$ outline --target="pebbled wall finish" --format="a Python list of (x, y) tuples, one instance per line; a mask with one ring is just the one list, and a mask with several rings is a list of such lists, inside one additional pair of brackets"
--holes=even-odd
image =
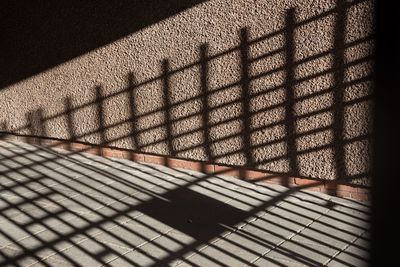
[(220, 0), (205, 2), (47, 70), (0, 89), (0, 120), (4, 131), (82, 141), (189, 159), (247, 166), (277, 172), (322, 179), (344, 179), (352, 183), (367, 185), (370, 183), (372, 115), (373, 104), (371, 99), (374, 43), (373, 2), (367, 0), (361, 1), (303, 0), (291, 1), (253, 0)]

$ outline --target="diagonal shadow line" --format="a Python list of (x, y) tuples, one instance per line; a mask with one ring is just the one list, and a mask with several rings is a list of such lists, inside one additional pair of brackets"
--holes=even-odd
[[(207, 182), (212, 184), (216, 186), (216, 187), (220, 187), (221, 191), (212, 190), (212, 189), (208, 187), (203, 187), (206, 189), (214, 192), (224, 196), (229, 196), (222, 192), (222, 189), (233, 191), (231, 189), (222, 187), (220, 185), (216, 184), (211, 181), (207, 180)], [(348, 222), (341, 219), (330, 216), (328, 214), (324, 214), (325, 217), (330, 218), (342, 223), (347, 223), (347, 224), (355, 227), (360, 228), (359, 226)], [(333, 226), (323, 222), (318, 222), (326, 226), (331, 227), (348, 234), (353, 236), (353, 233), (349, 231), (343, 229), (337, 228)], [(312, 220), (313, 218), (285, 208), (283, 207), (279, 207), (282, 209), (295, 214), (306, 218)], [(283, 201), (299, 208), (308, 209), (298, 204), (291, 202), (287, 201)], [(346, 242), (346, 240), (340, 238), (335, 236), (331, 235), (328, 234), (328, 236), (338, 240), (339, 241)], [(248, 203), (235, 199), (235, 201), (239, 201), (254, 208), (257, 207)], [(346, 216), (354, 218), (362, 221), (362, 219), (351, 215), (352, 214), (346, 214)], [(245, 195), (251, 198), (254, 198), (254, 196), (241, 192), (242, 195)], [(320, 215), (322, 215), (323, 214), (318, 211), (309, 209), (311, 211)], [(283, 219), (288, 220), (294, 223), (298, 222), (282, 217)], [(336, 210), (335, 211), (335, 212), (342, 213), (344, 213)], [(317, 230), (315, 231), (317, 232), (324, 233)], [(367, 230), (366, 228), (362, 228), (363, 230)], [(199, 184), (197, 184), (197, 186), (202, 186)], [(314, 184), (310, 186), (315, 186), (315, 184)], [(278, 217), (280, 216), (278, 215), (274, 215)], [(215, 177), (211, 176), (209, 176), (213, 178)], [(313, 241), (317, 241), (319, 240), (315, 240)], [(177, 179), (179, 179), (178, 176)], [(318, 184), (318, 182), (315, 183)], [(315, 197), (314, 194), (313, 197)], [(330, 244), (325, 244), (328, 245)]]
[[(218, 194), (224, 195), (222, 194), (224, 193), (215, 191), (215, 193), (220, 193)], [(107, 166), (111, 167), (113, 166), (109, 165)], [(211, 189), (207, 188), (205, 189), (209, 190)], [(150, 174), (150, 173), (148, 174), (153, 175), (155, 174)], [(101, 163), (105, 164), (104, 162)], [(161, 179), (163, 178), (161, 177), (160, 177)], [(341, 221), (340, 218), (339, 221)], [(166, 187), (165, 189), (167, 189)], [(106, 165), (107, 165), (108, 164), (106, 164)], [(106, 172), (107, 172), (107, 171), (106, 170)], [(128, 173), (127, 172), (127, 174), (128, 174)], [(178, 177), (178, 179), (179, 179), (179, 178)], [(178, 185), (178, 184), (177, 183), (177, 185)], [(246, 202), (246, 204), (247, 204), (247, 203)], [(299, 205), (299, 207), (300, 207), (300, 206)], [(329, 216), (328, 215), (328, 217), (329, 217)], [(343, 222), (344, 222), (344, 221), (343, 220)]]
[(2, 50), (3, 54), (1, 67), (0, 90), (15, 83), (87, 53), (95, 49), (116, 41), (123, 37), (139, 31), (146, 27), (157, 23), (206, 1), (200, 0), (185, 0), (177, 1), (169, 0), (165, 1), (149, 0), (144, 2), (138, 1), (109, 1), (98, 3), (95, 8), (91, 3), (72, 0), (43, 3), (27, 3), (22, 1), (2, 2), (0, 6), (0, 16), (2, 20)]
[[(219, 191), (218, 192), (216, 190), (215, 193), (218, 193), (219, 192), (219, 194), (223, 195), (223, 193)], [(210, 188), (206, 188), (206, 189), (211, 190)], [(293, 203), (292, 203), (290, 204), (297, 205)], [(353, 234), (349, 232), (347, 232), (350, 234)], [(345, 240), (340, 240), (343, 241), (345, 242)], [(311, 219), (313, 218), (308, 218)], [(298, 215), (300, 215), (299, 213)], [(355, 224), (354, 226), (356, 226)], [(316, 241), (315, 239), (314, 241)], [(178, 179), (179, 179), (179, 178), (178, 177)], [(247, 203), (246, 202), (246, 204), (247, 204)], [(300, 206), (299, 205), (299, 207), (300, 207)], [(303, 206), (303, 208), (304, 208), (304, 207)], [(288, 209), (288, 211), (289, 211), (289, 210)], [(329, 217), (329, 216), (328, 215), (328, 217)], [(339, 220), (340, 222), (340, 219)], [(343, 220), (343, 222), (344, 222), (344, 221)], [(338, 228), (338, 230), (339, 230), (339, 229)]]
[[(321, 57), (334, 52), (335, 50), (331, 49), (324, 52), (322, 52), (294, 62), (295, 65), (302, 64), (310, 60), (313, 60), (319, 57)], [(359, 44), (363, 42), (369, 42), (375, 36), (369, 36), (363, 37), (357, 40), (352, 41), (347, 44), (343, 44), (345, 49)], [(144, 82), (135, 84), (137, 88), (152, 82), (162, 79), (162, 75), (161, 75), (154, 78)], [(75, 107), (76, 111), (88, 107), (94, 104), (91, 101), (90, 103), (82, 104)], [(129, 90), (129, 87), (121, 91), (110, 94), (108, 98), (116, 97), (125, 92), (125, 90)], [(44, 119), (49, 120), (54, 119), (60, 116), (64, 116), (64, 113), (60, 113), (45, 117)], [(174, 104), (178, 105), (183, 104), (184, 102), (193, 100), (198, 97), (197, 97), (186, 99), (188, 100), (179, 101)], [(252, 80), (272, 73), (266, 71), (266, 73), (260, 74), (256, 76), (252, 77)], [(185, 69), (186, 67), (182, 69), (170, 70), (170, 76)], [(149, 114), (146, 113), (139, 116), (144, 116), (149, 115), (153, 112), (163, 111), (161, 110), (163, 109), (151, 111)], [(199, 61), (192, 64), (188, 67), (193, 67), (202, 63)], [(237, 82), (229, 85), (229, 87), (241, 84)], [(13, 130), (15, 131), (20, 131), (24, 129), (24, 127), (20, 128)], [(211, 61), (214, 57), (209, 55), (208, 60)], [(319, 74), (322, 75), (327, 74), (325, 71)], [(313, 75), (307, 78), (308, 79), (315, 78)], [(237, 50), (241, 47), (237, 47), (233, 50)], [(302, 81), (306, 79), (304, 78), (299, 80)], [(249, 40), (250, 44), (253, 42)], [(352, 64), (350, 62), (345, 64)], [(225, 87), (219, 88), (224, 89)]]
[[(112, 167), (114, 167), (105, 163), (104, 162), (103, 160), (101, 163), (107, 166)], [(149, 175), (153, 175), (155, 174), (149, 173)], [(126, 172), (124, 173), (128, 174), (130, 173)], [(163, 177), (160, 177), (161, 180)], [(107, 172), (106, 170), (105, 172)], [(166, 187), (165, 189), (167, 189)], [(111, 174), (111, 173), (110, 172), (110, 174)]]
[[(86, 219), (78, 215), (80, 214), (76, 213), (73, 212), (74, 214), (82, 219), (87, 221)], [(97, 223), (100, 225), (95, 224), (97, 225), (96, 227), (102, 228), (101, 225), (101, 223)], [(50, 201), (52, 201), (52, 200), (45, 196), (42, 196), (45, 198)], [(68, 224), (67, 222), (58, 217), (57, 218), (59, 219), (63, 221), (63, 222)], [(50, 214), (49, 217), (54, 217), (54, 214)], [(73, 225), (71, 225), (69, 224), (70, 227), (74, 229)], [(63, 194), (63, 193), (58, 191), (57, 193), (59, 194)], [(77, 203), (83, 206), (85, 206), (85, 205), (81, 203)], [(27, 228), (28, 225), (25, 225), (22, 227)], [(97, 214), (99, 215), (104, 217), (104, 215), (102, 214)], [(88, 221), (90, 227), (90, 224), (93, 222)], [(42, 217), (40, 221), (45, 220)], [(71, 238), (76, 235), (74, 235), (73, 232)], [(59, 240), (59, 241), (55, 243), (57, 243), (63, 240)], [(67, 197), (69, 196), (65, 195), (63, 196)], [(28, 200), (30, 204), (32, 202)], [(34, 249), (39, 251), (41, 251), (38, 249)], [(15, 256), (13, 260), (17, 259), (15, 258)], [(87, 205), (86, 208), (89, 208)], [(69, 212), (72, 212), (70, 209)], [(24, 197), (20, 195), (20, 196), (24, 198)], [(120, 239), (120, 241), (124, 241), (122, 240)], [(148, 254), (147, 252), (144, 254)], [(72, 188), (71, 188), (72, 190), (74, 189)], [(37, 207), (40, 208), (40, 206)], [(118, 225), (121, 226), (123, 225)], [(145, 238), (144, 235), (143, 237)], [(43, 244), (45, 243), (44, 241)], [(114, 237), (116, 237), (115, 235)], [(90, 228), (91, 230), (91, 227)], [(64, 237), (63, 238), (64, 240)]]
[[(99, 128), (101, 128), (100, 126)], [(101, 115), (102, 115), (102, 114), (101, 113)]]
[[(361, 99), (360, 99), (356, 101), (361, 101)], [(352, 104), (354, 102), (353, 100)], [(351, 104), (350, 102), (349, 104)]]
[[(349, 142), (347, 143), (355, 142), (353, 141), (361, 140), (366, 137), (369, 137), (367, 136), (363, 137), (362, 135), (362, 137), (358, 137), (347, 141)], [(277, 157), (275, 158), (269, 159), (269, 161), (264, 161), (267, 162), (272, 161), (276, 159), (280, 159), (282, 157)], [(313, 150), (307, 150), (303, 152), (306, 153), (308, 153), (312, 151)], [(69, 153), (69, 155), (73, 155), (79, 152), (71, 152), (73, 153)], [(48, 158), (47, 160), (44, 160), (40, 163), (49, 162)], [(22, 164), (20, 167), (14, 168), (15, 169), (21, 169), (23, 168)], [(280, 176), (282, 175), (286, 175), (283, 173), (275, 173)], [(83, 152), (90, 149), (84, 149), (80, 151)], [(2, 173), (4, 174), (8, 172), (9, 171), (3, 171)], [(33, 165), (36, 163), (31, 163), (27, 166)], [(355, 179), (358, 177), (357, 175), (353, 177)], [(321, 147), (321, 149), (326, 148), (327, 146), (325, 147)], [(363, 177), (363, 174), (359, 174), (362, 175), (359, 177)], [(349, 178), (353, 178), (352, 177), (351, 175)], [(235, 150), (232, 154), (236, 152)], [(270, 143), (266, 143), (267, 145)], [(260, 146), (261, 147), (263, 144), (260, 145)], [(264, 180), (264, 179), (265, 178), (261, 179)], [(228, 153), (227, 155), (229, 155)]]
[[(26, 225), (24, 225), (24, 228), (28, 226)], [(81, 205), (83, 204), (81, 203), (80, 203)], [(43, 220), (43, 218), (40, 219)], [(58, 193), (60, 193), (59, 191)]]
[[(325, 108), (325, 109), (297, 116), (296, 115), (296, 119), (301, 119), (307, 116), (317, 115), (319, 113), (323, 112), (327, 112), (335, 108)], [(345, 105), (351, 105), (358, 102), (369, 100), (372, 96), (367, 96), (351, 101), (347, 101)], [(130, 121), (126, 120), (115, 124), (113, 124), (103, 128), (99, 128), (103, 131)], [(262, 110), (258, 110), (258, 112), (267, 111), (274, 108), (279, 107), (280, 105), (284, 106), (286, 103), (285, 101), (284, 103), (275, 105), (270, 107), (264, 108)], [(142, 132), (149, 131), (156, 128), (165, 126), (164, 124), (160, 124), (141, 131)], [(88, 135), (96, 133), (100, 130), (98, 129), (81, 135), (80, 137), (88, 136)], [(267, 127), (278, 125), (285, 122), (284, 120), (275, 122), (271, 125), (264, 125)], [(144, 147), (150, 146), (164, 141), (165, 139), (157, 141), (145, 145)], [(195, 129), (195, 130), (183, 133), (178, 135), (177, 137), (181, 137), (183, 135), (192, 133), (200, 129)], [(349, 83), (352, 84), (365, 81), (365, 77), (355, 81)], [(191, 116), (195, 116), (198, 114), (189, 115), (178, 119), (177, 121), (185, 119)], [(213, 124), (212, 126), (220, 125), (226, 123), (227, 121), (222, 122)], [(108, 142), (109, 143), (118, 139), (115, 139)], [(227, 103), (228, 106), (231, 103)], [(253, 130), (259, 130), (258, 128)], [(124, 137), (128, 137), (128, 135)], [(141, 132), (136, 132), (139, 133)]]
[[(302, 118), (307, 116), (311, 116), (320, 112), (327, 112), (333, 109), (329, 108), (326, 108), (312, 113), (309, 113), (305, 115), (299, 116), (299, 118)], [(354, 100), (356, 101), (350, 101), (345, 104), (351, 105), (360, 101), (366, 101), (370, 99), (370, 96), (366, 96), (368, 97), (364, 97)], [(266, 127), (273, 127), (278, 125), (282, 122), (276, 122), (268, 125), (266, 125), (262, 127), (254, 129), (254, 131), (256, 131), (262, 129)], [(318, 130), (316, 129), (317, 130), (312, 130), (302, 133), (298, 134), (297, 137), (300, 137)], [(108, 143), (130, 136), (131, 135), (128, 135), (121, 137), (110, 140)], [(219, 139), (216, 140), (218, 141), (222, 141), (237, 135), (232, 135)], [(256, 146), (253, 147), (255, 148), (260, 147), (264, 145), (274, 144), (274, 142), (276, 141), (271, 141), (271, 143), (267, 143)], [(201, 146), (199, 145), (197, 146), (193, 146), (187, 149), (183, 149), (179, 151), (182, 152)], [(345, 142), (353, 142), (358, 140), (363, 137), (356, 137), (356, 138), (352, 140), (348, 140)], [(164, 141), (164, 139), (159, 141), (154, 142), (154, 144)], [(369, 138), (369, 135), (366, 135), (365, 138)], [(192, 131), (190, 131), (184, 134), (190, 133), (192, 132)], [(224, 156), (231, 155), (229, 154), (225, 154)], [(320, 129), (324, 131), (325, 128)], [(153, 143), (149, 144), (147, 145), (152, 145)], [(197, 129), (193, 131), (194, 133)], [(96, 131), (92, 132), (95, 133)], [(234, 153), (237, 151), (233, 152)], [(311, 151), (306, 151), (309, 152)]]
[[(24, 227), (25, 229), (26, 225), (24, 225)], [(80, 203), (81, 205), (83, 204), (81, 203)], [(40, 219), (43, 220), (43, 218)], [(233, 255), (232, 255), (230, 256), (235, 256)], [(225, 253), (227, 253), (226, 251)], [(59, 193), (60, 193), (60, 192), (59, 191)], [(53, 216), (54, 216), (54, 215), (53, 214)]]
[[(38, 219), (33, 217), (26, 213), (24, 214), (32, 219), (31, 220), (30, 224), (26, 225), (18, 225), (23, 229), (28, 229), (29, 225), (33, 225), (35, 223), (39, 223), (46, 219), (46, 218), (42, 218)], [(17, 192), (13, 191), (13, 193), (24, 199), (29, 203), (34, 203), (33, 205), (45, 212), (46, 215), (47, 210), (45, 210), (40, 206)], [(55, 217), (63, 222), (73, 229), (75, 229), (74, 226), (69, 223), (55, 214), (50, 214), (52, 215), (47, 217), (51, 218)], [(38, 194), (42, 196), (42, 197), (53, 203), (55, 203), (54, 201), (44, 194)], [(63, 206), (57, 205), (57, 206), (62, 208), (62, 210), (56, 213), (64, 214), (63, 213), (67, 211)], [(40, 243), (46, 244), (46, 240), (41, 240), (36, 236), (32, 235), (32, 233), (30, 233), (32, 237), (37, 238), (41, 241), (43, 241)], [(67, 212), (71, 212), (82, 219), (85, 219), (77, 213), (75, 213), (70, 210)], [(47, 230), (54, 232), (52, 233), (57, 235), (57, 234), (54, 230), (46, 226)], [(12, 203), (11, 203), (6, 200), (5, 201), (10, 205), (12, 205)], [(63, 237), (59, 242), (66, 240)], [(7, 235), (8, 236), (7, 234), (3, 232), (3, 235)], [(72, 242), (72, 238), (68, 240)], [(56, 193), (60, 194), (60, 191)], [(15, 256), (14, 258), (11, 260), (15, 260)], [(12, 240), (13, 239), (9, 237), (9, 239), (11, 239)], [(112, 253), (116, 253), (115, 251)], [(90, 255), (90, 253), (87, 254)], [(78, 203), (81, 204), (83, 203)]]

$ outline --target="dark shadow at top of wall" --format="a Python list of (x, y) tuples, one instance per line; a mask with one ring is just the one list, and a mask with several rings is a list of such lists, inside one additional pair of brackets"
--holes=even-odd
[(0, 49), (1, 53), (0, 76), (0, 89), (73, 58), (132, 33), (191, 7), (205, 0), (139, 0), (127, 1), (112, 0), (104, 1), (81, 1), (73, 0), (63, 1), (58, 1), (2, 1), (0, 5)]

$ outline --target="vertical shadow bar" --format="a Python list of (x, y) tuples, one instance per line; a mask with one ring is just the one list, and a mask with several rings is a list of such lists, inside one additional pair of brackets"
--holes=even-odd
[(2, 121), (0, 124), (0, 137), (2, 137), (2, 135), (6, 135), (9, 132), (7, 123), (6, 121)]
[(103, 96), (102, 87), (100, 86), (96, 86), (95, 91), (96, 89), (96, 102), (95, 100), (97, 110), (98, 128), (98, 133), (100, 137), (100, 142), (98, 150), (97, 148), (97, 152), (100, 156), (101, 152), (101, 147), (107, 144), (106, 141), (107, 143), (105, 132), (104, 112), (103, 101)]
[[(46, 137), (48, 136), (47, 132), (46, 121), (43, 114), (43, 109), (39, 108), (41, 109), (36, 110), (36, 114), (38, 125), (37, 135), (40, 137)], [(38, 141), (39, 144), (43, 144), (43, 138), (39, 138)]]
[(70, 97), (66, 97), (64, 100), (65, 111), (67, 123), (69, 138), (71, 142), (68, 142), (68, 148), (71, 152), (73, 148), (72, 146), (72, 142), (77, 141), (76, 140), (76, 133), (74, 124), (73, 113), (73, 108), (72, 101)]
[(206, 155), (208, 161), (215, 161), (215, 156), (212, 150), (211, 145), (212, 145), (210, 133), (210, 127), (211, 129), (210, 120), (210, 116), (209, 111), (210, 113), (209, 98), (209, 88), (207, 79), (209, 74), (208, 71), (208, 45), (203, 43), (200, 47), (200, 75), (202, 102), (202, 109), (203, 109), (201, 114), (202, 118), (202, 128), (204, 144), (204, 148)]
[[(289, 162), (290, 174), (293, 175), (299, 175), (299, 169), (297, 160), (296, 133), (294, 111), (294, 106), (295, 102), (294, 97), (294, 52), (295, 48), (294, 43), (294, 35), (295, 19), (296, 11), (293, 7), (287, 11), (285, 21), (286, 25), (285, 34), (285, 45), (286, 71), (285, 90), (286, 94), (285, 117), (286, 140), (287, 148), (287, 153)], [(289, 180), (287, 176), (282, 183), (282, 184), (289, 187)]]
[[(296, 130), (295, 129), (294, 104), (295, 104), (294, 95), (294, 85), (295, 81), (294, 74), (294, 54), (295, 50), (294, 41), (295, 13), (295, 10), (296, 9), (292, 8), (287, 11), (285, 21), (285, 56), (286, 64), (285, 68), (286, 72), (285, 85), (286, 100), (285, 111), (285, 121), (286, 139), (288, 160), (289, 160), (290, 175), (298, 175), (299, 171), (297, 157), (297, 151), (295, 135)], [(289, 181), (288, 177), (284, 177), (282, 181), (282, 185), (289, 186)]]
[(43, 117), (43, 110), (41, 109), (37, 109), (37, 110), (29, 112), (26, 114), (26, 118), (28, 122), (27, 127), (28, 125), (29, 133), (28, 142), (31, 143), (36, 143), (41, 144), (41, 138), (35, 138), (38, 137), (43, 137), (47, 136), (47, 130), (45, 126), (45, 121)]
[[(254, 167), (254, 160), (251, 149), (251, 132), (250, 125), (251, 121), (250, 106), (249, 83), (250, 83), (249, 70), (249, 53), (248, 40), (249, 42), (248, 32), (247, 28), (242, 28), (240, 32), (240, 55), (241, 77), (241, 98), (242, 117), (241, 115), (242, 120), (243, 130), (242, 137), (243, 151), (245, 158), (245, 166), (250, 167)], [(244, 175), (241, 173), (241, 177)]]
[[(173, 146), (172, 122), (171, 116), (170, 111), (171, 113), (171, 106), (172, 108), (170, 97), (170, 85), (169, 80), (170, 76), (169, 69), (170, 69), (169, 62), (166, 58), (162, 62), (163, 82), (162, 87), (163, 85), (163, 96), (162, 94), (164, 105), (165, 126), (166, 132), (166, 139), (168, 150), (168, 156), (175, 156), (176, 152)], [(165, 157), (164, 160), (165, 165), (168, 166), (169, 162), (168, 158), (170, 157)]]
[(333, 95), (333, 113), (334, 118), (333, 127), (333, 145), (334, 149), (335, 171), (336, 180), (344, 180), (346, 176), (346, 169), (344, 159), (344, 151), (343, 136), (344, 124), (343, 120), (344, 110), (343, 102), (344, 86), (344, 48), (345, 36), (344, 36), (346, 28), (346, 3), (342, 0), (337, 0), (337, 12), (335, 20), (334, 39), (334, 59), (333, 68), (334, 72), (333, 74), (334, 78)]
[(30, 111), (26, 113), (25, 116), (27, 122), (26, 126), (29, 133), (28, 132), (27, 142), (29, 143), (33, 143), (34, 141), (33, 135), (35, 135), (34, 124), (34, 112), (32, 111)]
[(129, 73), (128, 76), (128, 89), (129, 109), (130, 113), (131, 135), (131, 140), (135, 150), (140, 150), (141, 148), (140, 144), (139, 143), (138, 133), (136, 123), (137, 125), (137, 117), (136, 98), (135, 90), (137, 90), (136, 85), (137, 83), (135, 77), (133, 73)]

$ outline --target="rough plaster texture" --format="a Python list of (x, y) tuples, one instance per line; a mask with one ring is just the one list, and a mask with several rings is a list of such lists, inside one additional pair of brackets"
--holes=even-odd
[(368, 185), (371, 162), (371, 133), (373, 50), (373, 21), (374, 3), (370, 1), (346, 1), (318, 0), (314, 1), (220, 0), (207, 1), (99, 48), (1, 89), (0, 94), (0, 118), (6, 131), (76, 140), (198, 160), (207, 160), (236, 165), (244, 165), (266, 170), (322, 179), (346, 179), (350, 182)]

